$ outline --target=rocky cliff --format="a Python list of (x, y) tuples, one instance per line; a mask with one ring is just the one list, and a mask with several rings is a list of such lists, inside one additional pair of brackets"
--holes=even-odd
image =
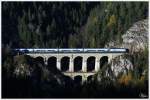
[(144, 19), (144, 20), (139, 21), (133, 24), (133, 26), (132, 26), (127, 30), (125, 34), (122, 35), (122, 43), (118, 43), (117, 41), (110, 41), (108, 44), (107, 43), (105, 47), (121, 48), (128, 48), (130, 52), (131, 53), (138, 52), (142, 50), (146, 47), (148, 47), (148, 19)]
[(129, 27), (129, 31), (128, 29), (127, 31), (122, 37), (123, 40), (122, 47), (127, 48), (132, 52), (130, 53), (134, 52), (138, 52), (145, 49), (145, 47), (148, 47), (148, 20), (146, 19), (138, 22), (137, 22), (134, 24), (133, 25), (130, 29)]
[[(134, 53), (143, 51), (144, 49), (148, 47), (148, 20), (146, 19), (139, 21), (133, 24), (133, 26), (128, 29), (124, 35), (122, 35), (122, 41), (123, 39), (122, 43), (118, 43), (117, 41), (112, 41), (108, 43), (105, 47), (110, 48), (128, 48), (129, 50), (129, 52), (130, 56), (134, 55)], [(112, 71), (115, 76), (119, 76), (118, 75), (120, 72), (125, 73), (127, 73), (128, 70), (132, 70), (134, 67), (132, 63), (134, 63), (129, 60), (129, 55), (128, 57), (120, 56), (122, 57), (118, 57), (114, 58), (110, 64), (111, 68)]]

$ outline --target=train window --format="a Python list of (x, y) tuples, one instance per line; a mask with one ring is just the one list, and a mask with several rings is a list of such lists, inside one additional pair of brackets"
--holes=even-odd
[(48, 50), (48, 52), (54, 52), (56, 50)]
[(104, 50), (97, 50), (100, 51), (106, 51)]
[(95, 52), (95, 50), (87, 50), (87, 52)]
[(69, 52), (71, 50), (61, 50), (64, 52)]
[(79, 52), (80, 52), (80, 50), (74, 50), (72, 51)]
[(41, 50), (36, 50), (36, 52), (41, 52)]

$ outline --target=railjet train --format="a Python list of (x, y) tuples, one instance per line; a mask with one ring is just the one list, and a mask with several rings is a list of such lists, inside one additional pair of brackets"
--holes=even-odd
[(69, 49), (65, 48), (61, 49), (63, 48), (56, 49), (58, 48), (50, 49), (45, 49), (47, 48), (43, 49), (39, 49), (25, 48), (21, 48), (19, 49), (12, 49), (16, 52), (21, 53), (97, 53), (95, 52), (100, 53), (107, 53), (111, 52), (112, 54), (112, 52), (117, 53), (127, 53), (130, 51), (128, 49), (124, 48), (75, 48), (71, 49), (67, 48)]

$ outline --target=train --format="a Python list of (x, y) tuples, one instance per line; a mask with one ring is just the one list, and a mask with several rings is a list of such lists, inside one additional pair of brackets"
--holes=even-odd
[(49, 49), (47, 48), (43, 49), (45, 48), (42, 49), (38, 48), (40, 49), (26, 48), (20, 48), (16, 49), (12, 49), (16, 52), (21, 53), (97, 53), (95, 52), (100, 53), (106, 53), (110, 52), (119, 53), (127, 53), (130, 51), (126, 48), (70, 48), (72, 49), (68, 48), (60, 48), (56, 49), (58, 48), (53, 48)]

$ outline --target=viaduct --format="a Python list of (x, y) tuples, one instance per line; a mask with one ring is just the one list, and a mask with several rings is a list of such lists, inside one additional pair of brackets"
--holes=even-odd
[(43, 59), (45, 64), (47, 65), (51, 63), (52, 62), (54, 63), (57, 69), (61, 71), (64, 75), (71, 77), (73, 80), (77, 79), (82, 81), (83, 82), (88, 80), (91, 79), (94, 74), (103, 67), (104, 64), (109, 63), (114, 58), (121, 55), (125, 54), (127, 52), (121, 52), (119, 51), (115, 52), (111, 52), (107, 51), (109, 52), (35, 52), (37, 53), (33, 52), (27, 53), (25, 54), (28, 55), (34, 58), (35, 58), (39, 57)]

